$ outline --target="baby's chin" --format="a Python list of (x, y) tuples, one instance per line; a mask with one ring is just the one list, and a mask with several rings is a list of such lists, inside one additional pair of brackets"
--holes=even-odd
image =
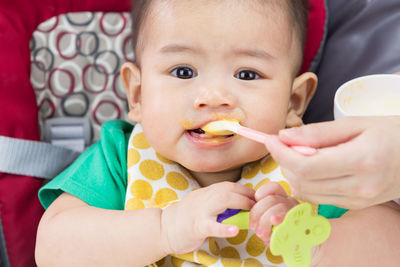
[(233, 164), (234, 163), (225, 160), (224, 162), (214, 162), (216, 161), (208, 162), (203, 161), (200, 163), (180, 163), (184, 168), (191, 172), (202, 173), (218, 173), (225, 172), (241, 168), (249, 162), (245, 162)]
[(173, 161), (177, 163), (183, 167), (187, 170), (192, 173), (213, 173), (218, 174), (235, 170), (241, 169), (245, 165), (252, 162), (256, 161), (264, 157), (268, 154), (266, 150), (254, 150), (253, 149), (254, 153), (237, 154), (230, 156), (226, 153), (222, 154), (218, 153), (213, 154), (211, 153), (198, 154), (186, 153), (176, 153), (170, 154), (168, 158)]
[[(231, 166), (230, 167), (220, 166), (189, 166), (181, 165), (191, 172), (202, 173), (217, 173), (226, 171), (230, 170), (235, 169), (235, 167)], [(236, 168), (239, 167), (241, 167), (242, 166), (237, 166)]]

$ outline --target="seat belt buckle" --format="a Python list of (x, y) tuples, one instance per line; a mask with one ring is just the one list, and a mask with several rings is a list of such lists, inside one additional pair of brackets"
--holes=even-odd
[(44, 141), (50, 143), (54, 145), (60, 146), (74, 150), (79, 152), (83, 152), (86, 147), (90, 145), (93, 137), (93, 132), (92, 127), (90, 121), (87, 117), (59, 117), (45, 120), (44, 125)]

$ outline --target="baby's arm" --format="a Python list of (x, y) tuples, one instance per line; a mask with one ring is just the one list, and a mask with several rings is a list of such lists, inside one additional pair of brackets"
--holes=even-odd
[(224, 225), (216, 222), (217, 215), (228, 208), (232, 208), (249, 210), (254, 203), (254, 191), (246, 186), (227, 182), (223, 182), (193, 191), (187, 195), (179, 202), (163, 210), (155, 208), (131, 211), (124, 211), (108, 210), (92, 207), (74, 196), (64, 193), (47, 209), (39, 225), (36, 249), (36, 259), (39, 266), (143, 266), (153, 263), (169, 254), (180, 254), (189, 252), (199, 247), (207, 237), (213, 236), (220, 237), (232, 237), (238, 234), (237, 226)]
[(399, 266), (400, 258), (400, 208), (395, 202), (389, 202), (384, 204), (374, 206), (360, 210), (351, 210), (346, 213), (340, 218), (330, 220), (331, 226), (331, 233), (329, 239), (314, 249), (313, 253), (312, 266), (320, 267), (353, 266), (381, 266), (390, 267)]
[(161, 218), (161, 209), (146, 209), (135, 211), (128, 211), (106, 210), (90, 206), (78, 198), (64, 192), (60, 197), (57, 198), (44, 214), (39, 225), (36, 246), (36, 259), (38, 266), (143, 266), (154, 262), (166, 255), (161, 238), (160, 224)]

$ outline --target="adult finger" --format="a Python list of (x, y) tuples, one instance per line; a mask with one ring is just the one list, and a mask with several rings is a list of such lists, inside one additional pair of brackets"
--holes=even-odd
[[(369, 148), (365, 146), (360, 146), (361, 140), (352, 140), (347, 143), (338, 145), (334, 147), (329, 147), (321, 149), (318, 149), (318, 153), (312, 156), (304, 156), (292, 150), (287, 146), (275, 138), (269, 138), (266, 142), (266, 146), (271, 155), (280, 166), (287, 170), (290, 170), (298, 179), (307, 180), (333, 178), (351, 175), (363, 160)], [(344, 159), (344, 155), (353, 155), (350, 157)], [(291, 183), (296, 181), (290, 180)]]
[(372, 172), (363, 174), (364, 173), (339, 177), (314, 180), (309, 180), (293, 178), (289, 171), (284, 173), (287, 174), (287, 178), (290, 182), (293, 195), (297, 197), (302, 197), (309, 194), (319, 194), (352, 197), (369, 200), (374, 198), (378, 198), (381, 193), (389, 190), (389, 187), (384, 182), (377, 179), (378, 174)]
[(353, 138), (361, 133), (365, 127), (362, 118), (351, 117), (348, 117), (333, 121), (309, 124), (299, 127), (284, 129), (279, 132), (279, 136), (280, 140), (288, 145), (301, 145), (310, 146), (316, 148), (334, 146), (347, 141)]
[(276, 136), (272, 135), (265, 138), (265, 143), (264, 143), (267, 149), (271, 155), (274, 159), (276, 161), (280, 164), (283, 162), (290, 166), (301, 160), (306, 157), (293, 150), (284, 143), (280, 141), (280, 139)]
[[(361, 196), (360, 197), (360, 193), (353, 193), (352, 195), (350, 190), (341, 194), (337, 194), (333, 191), (330, 193), (323, 194), (316, 191), (311, 192), (313, 193), (304, 193), (304, 191), (298, 193), (295, 191), (293, 196), (304, 201), (321, 204), (325, 204), (337, 206), (344, 208), (351, 209), (361, 209), (387, 201), (394, 198), (378, 197), (369, 197)], [(365, 194), (364, 192), (361, 194)]]
[(352, 176), (346, 176), (335, 178), (329, 178), (317, 180), (307, 180), (303, 179), (301, 180), (296, 177), (291, 179), (292, 175), (288, 175), (286, 176), (290, 183), (293, 196), (300, 199), (310, 194), (320, 194), (327, 195), (344, 196), (349, 194), (349, 191), (355, 193), (361, 190), (360, 181)]

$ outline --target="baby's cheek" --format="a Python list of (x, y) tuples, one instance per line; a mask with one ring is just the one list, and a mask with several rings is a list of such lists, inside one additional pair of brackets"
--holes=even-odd
[(249, 161), (254, 161), (266, 156), (268, 154), (268, 150), (266, 149), (265, 145), (246, 139), (245, 141), (248, 143), (246, 150)]
[(170, 137), (168, 136), (172, 133), (170, 129), (168, 129), (168, 125), (162, 122), (162, 120), (158, 120), (148, 119), (145, 117), (142, 122), (143, 131), (146, 138), (152, 147), (157, 151), (158, 151), (158, 147), (162, 146), (163, 144), (168, 145)]

